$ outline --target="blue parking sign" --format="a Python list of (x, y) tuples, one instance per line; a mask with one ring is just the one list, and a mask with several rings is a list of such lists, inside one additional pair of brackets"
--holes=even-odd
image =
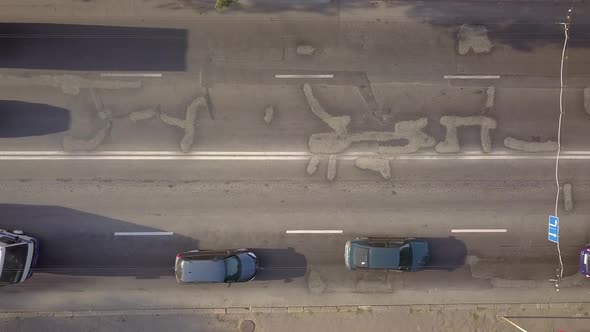
[(548, 231), (548, 240), (552, 242), (557, 243), (559, 242), (559, 218), (555, 216), (549, 216)]

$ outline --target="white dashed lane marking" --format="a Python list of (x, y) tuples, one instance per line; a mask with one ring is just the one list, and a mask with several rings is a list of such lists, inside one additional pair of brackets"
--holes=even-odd
[(330, 78), (328, 79), (334, 78), (334, 74), (318, 74), (314, 75), (298, 74), (277, 74), (276, 73), (275, 78), (317, 78), (323, 79)]
[(343, 230), (288, 230), (287, 229), (286, 234), (342, 234), (343, 232)]
[(500, 79), (500, 75), (443, 75), (444, 79), (465, 79), (469, 80), (474, 79)]
[(171, 232), (116, 232), (115, 231), (114, 236), (171, 236), (175, 233)]
[(451, 233), (506, 233), (507, 231), (507, 229), (453, 229), (452, 228)]

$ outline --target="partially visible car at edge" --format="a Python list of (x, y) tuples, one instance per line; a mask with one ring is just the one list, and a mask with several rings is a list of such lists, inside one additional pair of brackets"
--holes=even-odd
[(31, 277), (38, 257), (38, 249), (37, 240), (32, 237), (25, 235), (22, 231), (18, 230), (10, 232), (6, 230), (0, 229), (0, 286), (4, 286), (23, 282), (27, 279)]
[(346, 242), (344, 258), (346, 267), (350, 270), (385, 270), (408, 271), (418, 271), (422, 269), (429, 263), (430, 257), (430, 247), (427, 241), (418, 239), (390, 238), (357, 238), (357, 239)]
[(187, 283), (221, 283), (244, 282), (249, 281), (254, 279), (259, 268), (259, 262), (257, 256), (251, 251), (247, 249), (231, 249), (227, 250), (194, 250), (180, 253), (176, 256), (175, 267), (175, 273), (177, 281), (182, 284)]
[(590, 278), (590, 244), (585, 246), (580, 250), (580, 265), (579, 269), (581, 274), (585, 276)]

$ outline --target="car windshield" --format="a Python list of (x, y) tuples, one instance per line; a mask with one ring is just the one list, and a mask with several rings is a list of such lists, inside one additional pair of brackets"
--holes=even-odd
[(411, 249), (410, 245), (407, 243), (400, 247), (400, 268), (403, 269), (410, 269), (412, 260)]
[(236, 256), (231, 256), (224, 259), (225, 269), (226, 273), (225, 274), (225, 281), (228, 282), (238, 281), (240, 276), (241, 268), (241, 263), (238, 257)]
[(19, 282), (22, 278), (26, 264), (27, 257), (28, 251), (28, 247), (25, 243), (24, 245), (20, 245), (8, 247), (4, 247), (4, 264), (2, 267), (2, 271), (0, 275), (0, 282), (14, 283)]

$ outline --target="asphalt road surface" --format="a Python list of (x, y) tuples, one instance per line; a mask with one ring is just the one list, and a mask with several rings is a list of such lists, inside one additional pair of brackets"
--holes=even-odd
[[(395, 303), (440, 301), (430, 290), (464, 291), (447, 300), (473, 302), (495, 290), (504, 301), (523, 292), (549, 294), (559, 263), (557, 247), (547, 240), (547, 219), (556, 207), (555, 161), (561, 95), (565, 112), (561, 128), (561, 157), (558, 173), (561, 184), (571, 183), (573, 198), (563, 191), (557, 206), (561, 221), (560, 246), (565, 276), (576, 279), (578, 248), (588, 243), (590, 182), (588, 171), (590, 129), (590, 63), (588, 5), (575, 2), (564, 69), (560, 72), (564, 39), (563, 27), (568, 5), (540, 2), (524, 13), (519, 2), (438, 3), (432, 2), (379, 4), (373, 9), (338, 0), (297, 12), (287, 7), (268, 7), (268, 19), (253, 6), (219, 15), (188, 11), (160, 8), (138, 21), (141, 15), (125, 18), (125, 12), (112, 19), (100, 15), (84, 19), (48, 16), (39, 21), (7, 10), (0, 31), (0, 72), (0, 228), (23, 230), (39, 239), (41, 255), (34, 279), (1, 290), (4, 310), (48, 309), (45, 301), (28, 308), (26, 299), (49, 293), (58, 298), (61, 290), (71, 298), (55, 305), (61, 309), (91, 304), (92, 296), (75, 298), (77, 289), (102, 294), (100, 306), (132, 306), (132, 301), (109, 302), (109, 295), (151, 287), (175, 294), (179, 303), (208, 304), (177, 289), (172, 278), (174, 257), (180, 250), (252, 247), (260, 255), (263, 268), (252, 288), (269, 294), (251, 297), (246, 285), (232, 286), (232, 291), (203, 287), (202, 295), (223, 294), (222, 304), (313, 302), (307, 295), (334, 294), (333, 301)], [(342, 259), (345, 241), (362, 236), (408, 236), (430, 239), (435, 260), (428, 270), (414, 274), (347, 272)], [(171, 305), (171, 300), (149, 301), (149, 306)], [(389, 296), (399, 291), (418, 292), (396, 297)], [(574, 289), (559, 300), (573, 300)], [(567, 86), (560, 90), (560, 74)]]

